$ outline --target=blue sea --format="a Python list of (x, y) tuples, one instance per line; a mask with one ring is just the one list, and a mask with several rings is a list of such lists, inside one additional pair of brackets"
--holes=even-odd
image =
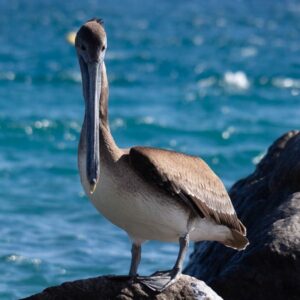
[[(95, 209), (84, 194), (80, 183), (77, 166), (77, 147), (83, 116), (83, 101), (79, 68), (74, 48), (66, 40), (67, 33), (78, 30), (82, 23), (95, 16), (103, 18), (108, 36), (106, 63), (110, 86), (110, 120), (112, 132), (119, 146), (145, 145), (173, 149), (202, 157), (222, 179), (228, 188), (237, 180), (249, 174), (274, 140), (286, 131), (299, 128), (300, 102), (300, 1), (254, 0), (166, 1), (113, 0), (109, 1), (13, 0), (0, 0), (0, 208), (0, 299), (15, 299), (36, 293), (47, 287), (67, 281), (106, 274), (127, 274), (130, 261), (130, 243), (125, 233), (105, 220)], [(157, 270), (171, 268), (177, 255), (178, 245), (165, 243), (149, 242), (143, 248), (140, 274), (147, 275)]]

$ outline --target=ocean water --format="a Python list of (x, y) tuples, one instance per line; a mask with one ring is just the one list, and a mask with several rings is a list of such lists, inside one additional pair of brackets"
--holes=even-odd
[[(89, 1), (25, 1), (0, 1), (0, 268), (0, 299), (13, 299), (24, 297), (65, 281), (111, 273), (127, 274), (130, 261), (130, 244), (125, 233), (100, 216), (85, 196), (80, 184), (77, 167), (77, 146), (83, 115), (83, 102), (79, 69), (73, 47), (66, 42), (66, 33), (78, 29), (83, 22), (95, 16), (103, 18), (108, 36), (106, 63), (110, 86), (110, 118), (113, 135), (120, 146), (145, 145), (168, 148), (201, 156), (222, 179), (228, 188), (237, 180), (249, 174), (273, 140), (288, 130), (299, 128), (300, 102), (300, 5), (298, 1), (217, 1), (141, 1), (135, 0)], [(149, 242), (143, 248), (140, 274), (148, 274), (160, 269), (170, 268), (174, 262), (179, 248), (176, 244)]]

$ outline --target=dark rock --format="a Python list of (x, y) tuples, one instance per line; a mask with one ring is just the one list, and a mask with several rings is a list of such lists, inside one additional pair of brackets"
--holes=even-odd
[(196, 244), (195, 248), (185, 272), (206, 282), (225, 299), (245, 300), (250, 299), (275, 299), (300, 299), (300, 131), (291, 131), (280, 138), (270, 147), (267, 154), (257, 166), (255, 172), (246, 178), (239, 181), (231, 188), (230, 193), (238, 215), (247, 228), (250, 244), (245, 251), (238, 252), (225, 247), (221, 244), (205, 242)]
[(138, 300), (148, 299), (167, 300), (180, 300), (182, 299), (191, 300), (195, 299), (200, 300), (223, 300), (216, 293), (203, 282), (186, 275), (181, 275), (177, 282), (161, 293), (156, 293), (141, 284), (131, 282), (128, 276), (106, 276), (93, 278), (71, 282), (67, 282), (59, 286), (48, 288), (40, 293), (24, 299), (23, 300), (84, 300), (84, 299), (91, 300), (129, 300), (133, 299)]

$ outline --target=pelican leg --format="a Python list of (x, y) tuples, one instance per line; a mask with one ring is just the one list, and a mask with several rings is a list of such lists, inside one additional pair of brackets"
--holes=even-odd
[(142, 245), (133, 243), (132, 246), (131, 250), (132, 256), (130, 268), (129, 275), (130, 276), (134, 277), (137, 276), (137, 271), (141, 258), (141, 246)]
[(179, 243), (180, 247), (178, 255), (176, 262), (174, 266), (171, 270), (165, 271), (158, 271), (154, 273), (149, 277), (138, 277), (139, 281), (151, 289), (155, 291), (160, 292), (162, 291), (174, 283), (175, 283), (178, 278), (181, 274), (184, 260), (188, 247), (189, 243), (189, 233), (184, 236), (179, 238)]

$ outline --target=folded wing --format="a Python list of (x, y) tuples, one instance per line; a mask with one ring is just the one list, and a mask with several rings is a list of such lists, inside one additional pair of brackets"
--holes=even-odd
[(237, 217), (229, 196), (222, 182), (209, 167), (204, 161), (197, 157), (192, 156), (172, 151), (143, 147), (132, 147), (129, 153), (130, 162), (133, 167), (139, 174), (143, 178), (150, 184), (156, 185), (171, 196), (176, 197), (178, 201), (182, 201), (192, 209), (199, 216), (213, 219), (216, 223), (224, 225), (239, 232), (243, 235), (246, 235), (246, 230), (244, 226)]

